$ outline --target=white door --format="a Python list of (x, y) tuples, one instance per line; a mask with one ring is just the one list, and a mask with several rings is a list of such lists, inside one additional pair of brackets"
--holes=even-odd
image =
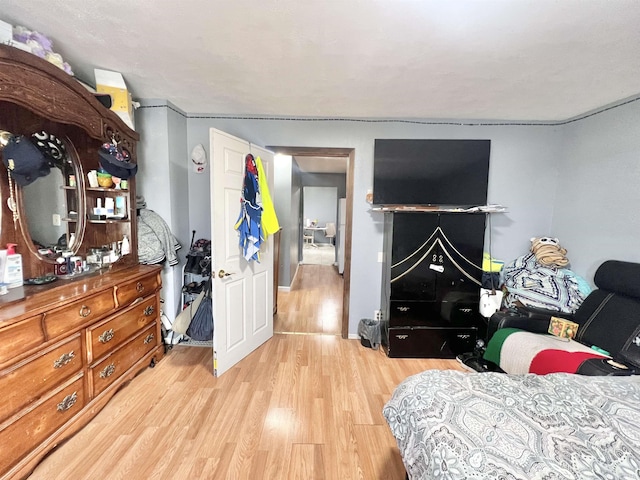
[(263, 243), (260, 252), (260, 262), (244, 260), (239, 243), (239, 236), (234, 228), (240, 212), (240, 201), (243, 183), (245, 156), (250, 153), (261, 159), (271, 187), (273, 179), (273, 153), (252, 145), (243, 140), (215, 129), (210, 129), (211, 175), (212, 272), (213, 290), (214, 340), (214, 375), (219, 376), (273, 336), (273, 241), (271, 237)]

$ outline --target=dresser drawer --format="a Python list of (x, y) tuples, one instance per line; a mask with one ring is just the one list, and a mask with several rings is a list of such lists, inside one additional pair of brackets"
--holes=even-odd
[(114, 348), (157, 319), (158, 315), (156, 304), (157, 300), (155, 296), (153, 296), (144, 301), (139, 303), (123, 312), (116, 315), (103, 322), (88, 329), (89, 335), (89, 343), (91, 350), (90, 359), (98, 359), (106, 353)]
[(107, 357), (90, 368), (93, 384), (93, 398), (99, 394), (137, 362), (142, 357), (153, 349), (158, 345), (158, 340), (156, 332), (156, 321), (134, 338), (115, 351)]
[(0, 422), (29, 403), (35, 401), (46, 392), (54, 388), (63, 381), (82, 369), (81, 337), (79, 333), (55, 345), (41, 353), (28, 358), (12, 367), (0, 372), (0, 392), (2, 392), (2, 402), (0, 402)]
[(0, 365), (10, 361), (22, 354), (41, 345), (45, 340), (44, 334), (42, 328), (42, 315), (37, 315), (24, 320), (4, 328), (0, 332)]
[(115, 309), (112, 289), (108, 289), (97, 294), (85, 298), (45, 314), (44, 322), (45, 326), (45, 331), (49, 338), (54, 338), (60, 335), (74, 330), (81, 326), (96, 320)]
[(116, 289), (116, 297), (119, 306), (126, 306), (132, 303), (135, 299), (147, 297), (155, 292), (160, 286), (158, 275), (154, 274), (140, 279), (139, 280), (120, 285)]
[(0, 470), (0, 477), (14, 465), (36, 445), (42, 442), (57, 429), (79, 412), (84, 405), (83, 377), (79, 375), (77, 379), (16, 421), (5, 426), (0, 432)]

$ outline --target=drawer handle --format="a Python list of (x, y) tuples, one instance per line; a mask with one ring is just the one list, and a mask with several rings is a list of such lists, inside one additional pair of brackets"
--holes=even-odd
[(114, 364), (111, 364), (106, 367), (100, 372), (100, 378), (105, 379), (112, 375), (115, 372), (116, 368)]
[(133, 306), (143, 301), (144, 299), (143, 297), (139, 297), (135, 299), (131, 304), (131, 306)]
[(65, 353), (58, 359), (54, 361), (53, 366), (56, 369), (60, 368), (68, 364), (75, 356), (74, 351), (70, 351), (72, 352)]
[(82, 317), (86, 317), (90, 315), (91, 311), (90, 307), (86, 306), (87, 305), (82, 305), (81, 309), (80, 307), (79, 315)]
[(152, 342), (155, 337), (154, 338), (154, 334), (149, 334), (144, 340), (143, 344), (148, 344)]
[(67, 395), (61, 402), (57, 404), (57, 411), (62, 412), (64, 412), (71, 408), (77, 401), (77, 392), (73, 392), (73, 394)]
[(114, 335), (114, 329), (110, 329), (105, 331), (99, 336), (99, 342), (104, 344), (108, 342), (113, 339)]
[(148, 305), (144, 310), (144, 315), (147, 316), (152, 316), (155, 311), (155, 309), (153, 305)]
[(142, 282), (137, 282), (136, 287), (137, 292), (142, 292), (144, 289), (144, 284), (143, 286)]

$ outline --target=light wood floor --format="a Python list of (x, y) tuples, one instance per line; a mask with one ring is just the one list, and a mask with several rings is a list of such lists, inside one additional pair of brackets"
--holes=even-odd
[(274, 318), (274, 332), (303, 333), (340, 334), (341, 330), (342, 305), (343, 299), (343, 277), (337, 272), (337, 267), (330, 265), (299, 265), (297, 273), (289, 292), (279, 291), (278, 296), (277, 314)]
[[(335, 305), (317, 292), (326, 292), (327, 286), (314, 288), (315, 294), (304, 288), (291, 291), (279, 311), (294, 328), (325, 333), (299, 335), (277, 334), (220, 378), (212, 377), (212, 349), (177, 345), (154, 369), (145, 370), (119, 392), (87, 426), (45, 458), (29, 478), (33, 480), (143, 480), (152, 479), (197, 480), (203, 479), (258, 480), (320, 479), (329, 480), (404, 480), (404, 469), (395, 442), (382, 415), (382, 408), (397, 385), (408, 376), (426, 369), (460, 369), (455, 360), (419, 359), (389, 359), (382, 351), (363, 348), (357, 340), (346, 340), (331, 334), (333, 321), (325, 318), (339, 318), (341, 301)], [(309, 278), (324, 277), (314, 266), (304, 266)], [(293, 322), (296, 317), (304, 317), (304, 322)]]

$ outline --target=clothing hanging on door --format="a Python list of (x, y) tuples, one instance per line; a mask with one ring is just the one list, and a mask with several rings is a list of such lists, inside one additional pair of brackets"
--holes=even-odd
[(239, 233), (239, 243), (243, 251), (244, 258), (248, 261), (260, 261), (260, 246), (270, 233), (275, 233), (280, 228), (271, 199), (260, 157), (256, 159), (250, 153), (245, 157), (245, 171), (241, 199), (241, 212), (234, 227)]
[(257, 167), (253, 155), (247, 154), (245, 158), (245, 168), (241, 198), (241, 209), (239, 217), (235, 225), (235, 229), (239, 232), (239, 244), (243, 251), (244, 258), (248, 261), (254, 260), (259, 261), (259, 251), (262, 240), (261, 224), (262, 206), (259, 191), (258, 176)]
[(262, 163), (261, 158), (257, 156), (256, 161), (256, 165), (258, 173), (258, 178), (259, 188), (261, 195), (263, 207), (262, 218), (262, 228), (265, 234), (264, 239), (266, 240), (268, 236), (279, 231), (280, 227), (269, 191), (267, 179)]

